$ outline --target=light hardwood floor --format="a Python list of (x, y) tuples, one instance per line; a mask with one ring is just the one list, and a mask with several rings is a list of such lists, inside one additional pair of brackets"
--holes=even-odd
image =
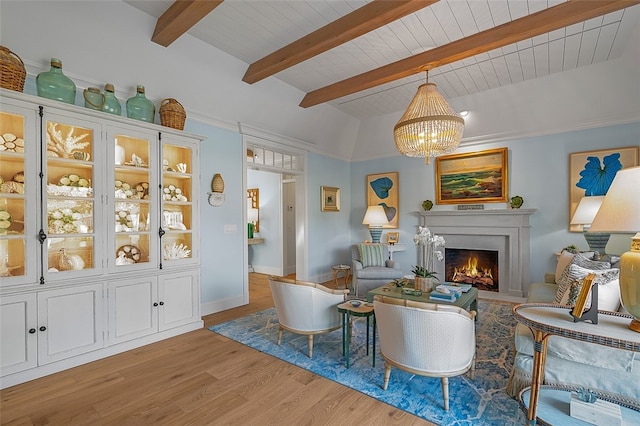
[[(430, 425), (432, 424), (360, 393), (221, 336), (205, 328), (0, 391), (0, 417), (2, 425), (217, 425), (231, 424), (244, 425), (345, 425), (351, 424), (382, 425)], [(250, 305), (203, 317), (207, 327), (273, 306), (266, 275), (250, 274)]]

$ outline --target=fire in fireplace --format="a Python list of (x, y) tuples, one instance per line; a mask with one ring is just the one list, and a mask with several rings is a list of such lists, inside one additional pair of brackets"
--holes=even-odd
[(469, 284), (471, 284), (480, 290), (494, 291), (499, 292), (498, 251), (488, 250), (478, 250), (449, 248), (445, 248), (445, 281)]

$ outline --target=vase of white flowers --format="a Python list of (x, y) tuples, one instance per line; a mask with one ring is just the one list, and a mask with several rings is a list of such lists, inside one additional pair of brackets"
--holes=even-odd
[(424, 267), (420, 266), (414, 266), (412, 270), (415, 276), (414, 279), (414, 289), (419, 291), (426, 292), (431, 292), (435, 285), (435, 281), (438, 281), (437, 274), (436, 272), (431, 271)]
[(444, 259), (443, 252), (439, 248), (445, 246), (445, 241), (443, 237), (432, 233), (427, 227), (419, 227), (418, 232), (413, 238), (415, 244), (422, 247), (422, 262), (421, 269), (428, 275), (419, 275), (427, 277), (434, 278), (436, 274), (434, 270), (435, 261), (441, 261)]

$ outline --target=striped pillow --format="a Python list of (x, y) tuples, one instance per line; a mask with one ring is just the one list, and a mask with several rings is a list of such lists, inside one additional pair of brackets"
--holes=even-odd
[(364, 267), (375, 266), (385, 266), (384, 260), (383, 249), (383, 244), (358, 244), (358, 250), (360, 261)]

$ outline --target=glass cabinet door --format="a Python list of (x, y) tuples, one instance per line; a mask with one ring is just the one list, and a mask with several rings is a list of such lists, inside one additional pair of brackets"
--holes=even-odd
[(194, 194), (194, 149), (189, 144), (171, 143), (162, 142), (162, 179), (161, 183), (162, 193), (161, 225), (165, 233), (162, 238), (162, 264), (181, 263), (192, 260), (194, 256), (192, 249), (194, 207), (192, 198)]
[(157, 267), (157, 259), (154, 251), (157, 246), (157, 222), (154, 216), (153, 204), (157, 202), (157, 182), (153, 169), (157, 164), (157, 151), (154, 147), (157, 139), (153, 135), (117, 129), (109, 131), (108, 139), (113, 153), (111, 157), (113, 172), (113, 210), (108, 233), (113, 239), (111, 264), (118, 270)]
[(72, 272), (76, 274), (92, 274), (99, 273), (102, 265), (98, 260), (96, 234), (100, 234), (100, 205), (95, 203), (101, 194), (96, 194), (96, 188), (100, 188), (96, 181), (99, 165), (95, 160), (103, 155), (94, 143), (100, 138), (100, 127), (84, 120), (76, 124), (71, 117), (45, 116), (44, 123), (45, 140), (44, 147), (45, 162), (46, 166), (44, 188), (46, 196), (44, 220), (44, 232), (48, 235), (43, 243), (46, 247), (45, 258), (48, 279), (56, 280), (61, 279)]
[(0, 114), (0, 281), (3, 285), (20, 284), (27, 282), (35, 282), (37, 273), (36, 262), (35, 200), (36, 176), (35, 169), (37, 154), (37, 144), (35, 139), (36, 119), (35, 110), (18, 108), (3, 104)]

